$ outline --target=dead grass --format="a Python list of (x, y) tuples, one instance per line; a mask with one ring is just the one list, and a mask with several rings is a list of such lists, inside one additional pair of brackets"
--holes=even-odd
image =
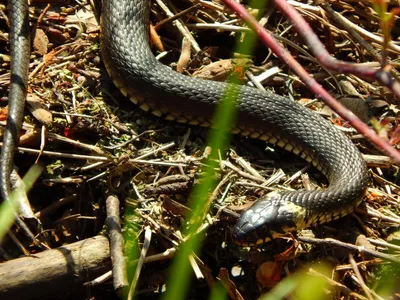
[[(142, 241), (142, 228), (149, 225), (153, 233), (148, 255), (152, 257), (167, 250), (171, 251), (186, 238), (181, 233), (183, 216), (188, 214), (187, 199), (194, 185), (198, 184), (208, 150), (204, 142), (208, 130), (168, 122), (146, 114), (125, 99), (113, 85), (106, 73), (99, 52), (99, 28), (91, 11), (74, 3), (62, 10), (55, 4), (47, 13), (39, 25), (33, 17), (32, 24), (38, 28), (35, 36), (36, 50), (31, 59), (30, 96), (39, 98), (46, 114), (52, 114), (52, 123), (45, 128), (50, 135), (41, 133), (41, 116), (26, 114), (25, 123), (30, 130), (23, 131), (21, 147), (39, 150), (41, 138), (45, 140), (45, 150), (40, 159), (46, 166), (44, 174), (29, 195), (34, 210), (47, 231), (46, 242), (52, 247), (86, 238), (103, 231), (105, 215), (104, 202), (108, 194), (118, 195), (125, 213), (125, 238)], [(214, 171), (219, 184), (209, 194), (223, 209), (211, 211), (204, 228), (206, 236), (201, 252), (193, 256), (192, 266), (199, 269), (190, 289), (190, 298), (204, 299), (212, 286), (222, 281), (227, 289), (223, 270), (227, 269), (233, 282), (229, 289), (241, 293), (245, 299), (255, 298), (286, 277), (313, 264), (326, 263), (329, 277), (323, 277), (332, 287), (326, 295), (332, 298), (396, 298), (399, 286), (390, 284), (399, 278), (397, 265), (399, 246), (398, 228), (400, 223), (399, 208), (398, 166), (387, 165), (383, 168), (372, 165), (370, 187), (363, 203), (352, 215), (327, 225), (298, 233), (299, 239), (295, 236), (275, 241), (257, 249), (240, 248), (230, 241), (230, 228), (235, 220), (233, 211), (238, 213), (253, 201), (275, 189), (316, 189), (324, 187), (326, 180), (305, 162), (259, 141), (234, 136), (230, 149)], [(279, 94), (288, 95), (331, 120), (346, 132), (364, 154), (381, 155), (364, 138), (346, 126), (345, 122), (316, 100), (292, 72), (260, 44), (253, 54), (230, 53), (237, 38), (245, 44), (251, 33), (231, 12), (227, 12), (219, 3), (212, 6), (200, 5), (181, 16), (182, 27), (191, 46), (182, 48), (182, 54), (191, 58), (180, 60), (179, 68), (189, 76), (196, 72), (210, 79), (227, 77), (230, 71), (238, 71), (230, 58), (234, 56), (254, 60), (247, 70), (241, 70), (244, 82), (246, 71), (258, 77), (270, 71), (271, 75), (262, 83)], [(304, 45), (288, 21), (272, 7), (258, 10), (265, 25), (279, 40), (324, 87), (354, 110), (364, 120), (375, 118), (375, 127), (381, 129), (381, 135), (398, 142), (398, 105), (387, 90), (352, 75), (332, 74), (323, 69)], [(298, 8), (335, 58), (378, 66), (382, 49), (375, 39), (380, 37), (378, 20), (367, 1), (344, 2), (331, 0), (330, 7), (352, 23), (351, 28), (360, 34), (365, 44), (334, 20), (330, 11), (296, 2)], [(146, 264), (140, 275), (137, 291), (139, 297), (156, 297), (166, 280), (170, 257), (162, 256)], [(156, 28), (165, 51), (160, 60), (175, 69), (181, 54), (182, 34), (169, 20)], [(0, 98), (7, 100), (9, 56), (6, 31), (1, 30)], [(388, 54), (396, 75), (399, 65), (399, 26), (393, 30), (393, 45)], [(26, 151), (15, 158), (23, 174), (39, 155)], [(155, 3), (152, 7), (153, 25), (166, 19), (165, 13)], [(2, 250), (11, 258), (19, 255), (12, 241), (4, 240)], [(174, 1), (174, 6), (167, 4), (175, 13), (190, 8), (190, 1)], [(324, 238), (341, 241), (369, 251), (354, 251)], [(44, 7), (37, 3), (33, 16), (38, 17)], [(0, 18), (1, 28), (6, 28), (4, 18)], [(59, 205), (59, 200), (66, 197), (70, 200)], [(277, 270), (270, 275), (271, 265)], [(308, 242), (301, 241), (301, 237), (309, 238)], [(368, 38), (360, 28), (370, 33)], [(30, 252), (37, 250), (27, 246)], [(318, 276), (309, 270), (310, 276)]]

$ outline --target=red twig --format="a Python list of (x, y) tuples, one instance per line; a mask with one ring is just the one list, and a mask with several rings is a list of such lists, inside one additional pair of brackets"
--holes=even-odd
[(325, 68), (339, 72), (353, 74), (370, 81), (377, 80), (383, 85), (387, 86), (400, 101), (400, 83), (397, 81), (392, 79), (390, 73), (381, 69), (378, 70), (373, 68), (367, 67), (352, 63), (338, 60), (331, 56), (309, 25), (293, 6), (289, 4), (286, 0), (274, 0), (275, 3), (288, 18), (292, 23), (297, 32), (299, 33), (307, 44), (314, 55)]
[[(290, 66), (301, 79), (315, 94), (319, 99), (323, 101), (332, 109), (351, 124), (356, 129), (377, 146), (386, 154), (392, 158), (396, 164), (400, 166), (400, 153), (396, 150), (386, 141), (382, 139), (371, 129), (356, 116), (342, 105), (323, 88), (317, 81), (313, 79), (301, 65), (260, 25), (254, 17), (250, 15), (242, 5), (233, 0), (222, 0), (226, 5), (237, 13), (259, 36), (264, 43), (284, 62)], [(297, 30), (303, 30), (304, 35), (308, 35), (311, 31), (315, 38), (312, 39), (312, 47), (314, 47), (316, 38), (320, 44), (318, 39), (313, 32), (304, 19), (296, 12), (296, 20), (292, 22)], [(373, 73), (369, 70), (367, 73), (363, 71), (363, 77), (367, 76), (382, 77), (382, 81), (395, 88), (400, 84), (392, 80), (385, 72), (381, 71)], [(285, 8), (280, 9), (285, 9), (290, 5), (284, 0), (275, 0), (275, 2), (281, 1), (285, 2)], [(302, 25), (307, 24), (307, 31)], [(299, 28), (298, 23), (302, 23)]]

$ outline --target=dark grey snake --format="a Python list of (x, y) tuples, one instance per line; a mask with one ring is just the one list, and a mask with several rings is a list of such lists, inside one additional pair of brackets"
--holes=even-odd
[(259, 200), (243, 213), (233, 230), (232, 238), (236, 242), (243, 245), (259, 244), (292, 231), (337, 219), (351, 212), (361, 201), (367, 186), (367, 172), (365, 163), (355, 146), (340, 132), (321, 117), (287, 98), (268, 92), (245, 86), (238, 86), (217, 82), (201, 80), (179, 74), (157, 61), (150, 50), (148, 38), (149, 6), (148, 0), (103, 0), (101, 28), (102, 32), (102, 57), (108, 73), (122, 93), (144, 110), (166, 119), (195, 125), (208, 126), (216, 106), (223, 94), (230, 95), (230, 89), (239, 93), (237, 105), (238, 119), (233, 132), (260, 139), (283, 148), (300, 156), (318, 168), (329, 179), (329, 187), (324, 190), (309, 191), (279, 192), (272, 193)]
[(18, 140), (18, 132), (21, 128), (24, 114), (24, 108), (27, 91), (27, 85), (29, 66), (30, 47), (29, 34), (29, 25), (28, 2), (19, 0), (10, 0), (8, 6), (10, 21), (10, 33), (9, 38), (10, 42), (11, 68), (11, 80), (9, 92), (9, 105), (7, 122), (7, 126), (3, 136), (3, 145), (1, 153), (0, 176), (0, 188), (3, 199), (7, 198), (10, 191), (10, 176), (13, 164), (14, 149)]

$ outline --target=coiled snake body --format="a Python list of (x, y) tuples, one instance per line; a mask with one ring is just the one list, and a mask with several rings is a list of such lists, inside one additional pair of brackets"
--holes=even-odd
[(166, 119), (195, 125), (208, 126), (215, 108), (222, 94), (230, 96), (230, 88), (235, 91), (232, 96), (238, 94), (237, 108), (238, 118), (233, 132), (260, 139), (283, 148), (300, 156), (318, 168), (329, 179), (329, 186), (326, 190), (283, 192), (274, 192), (259, 200), (243, 213), (233, 230), (232, 239), (241, 245), (258, 244), (296, 230), (339, 218), (349, 213), (359, 204), (367, 186), (367, 177), (366, 166), (356, 147), (341, 133), (319, 116), (287, 98), (268, 92), (245, 86), (234, 86), (223, 83), (191, 78), (175, 72), (155, 59), (148, 45), (149, 0), (103, 0), (101, 28), (102, 32), (102, 55), (107, 71), (121, 92), (144, 110)]
[[(246, 86), (234, 86), (235, 90), (239, 89), (237, 108), (238, 112), (237, 127), (234, 131), (275, 144), (304, 158), (318, 168), (327, 178), (330, 184), (326, 190), (285, 192), (270, 193), (266, 198), (259, 200), (242, 214), (233, 231), (232, 237), (238, 244), (258, 244), (292, 231), (339, 218), (349, 213), (361, 200), (367, 185), (366, 166), (359, 152), (347, 138), (319, 116), (287, 98)], [(166, 119), (193, 124), (207, 125), (222, 94), (232, 88), (225, 83), (202, 80), (184, 76), (159, 63), (152, 54), (148, 41), (149, 3), (145, 0), (109, 0), (103, 2), (102, 21), (102, 55), (107, 69), (115, 84), (124, 94), (143, 109)]]

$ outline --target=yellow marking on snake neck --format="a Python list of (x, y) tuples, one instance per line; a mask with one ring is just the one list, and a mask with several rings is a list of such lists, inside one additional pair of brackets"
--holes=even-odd
[(284, 149), (288, 151), (292, 151), (294, 147), (290, 144), (286, 144), (284, 148)]
[(236, 134), (240, 133), (240, 129), (236, 127), (237, 128), (233, 128), (231, 132), (233, 133), (231, 134)]
[(296, 155), (297, 155), (302, 151), (298, 148), (295, 148), (291, 151)]
[(189, 120), (183, 117), (179, 117), (181, 118), (176, 119), (176, 122), (181, 123), (185, 123)]
[(282, 148), (284, 148), (285, 144), (286, 143), (282, 140), (279, 140), (277, 143), (278, 146)]
[(282, 230), (287, 233), (307, 227), (308, 223), (307, 225), (305, 221), (306, 213), (306, 209), (296, 204), (291, 202), (287, 202), (284, 206), (285, 210), (289, 214), (293, 216), (294, 227), (287, 225), (282, 227)]
[(305, 160), (309, 163), (313, 163), (314, 166), (318, 165), (317, 164), (313, 162), (311, 157), (307, 156), (306, 155)]
[(138, 104), (138, 100), (134, 97), (129, 97), (129, 98), (136, 106)]
[(206, 121), (205, 121), (201, 123), (200, 122), (199, 126), (204, 127), (209, 127), (210, 125), (210, 123)]
[(304, 152), (302, 152), (300, 156), (301, 158), (305, 159), (307, 156), (308, 155)]
[(122, 94), (123, 94), (126, 98), (128, 94), (127, 90), (122, 87), (119, 88), (119, 89)]
[(175, 120), (175, 116), (174, 116), (170, 114), (166, 116), (165, 119), (166, 120), (171, 121)]
[(263, 244), (265, 241), (262, 239), (258, 239), (255, 244), (258, 245)]
[(140, 108), (145, 111), (147, 112), (148, 110), (149, 112), (150, 106), (146, 103), (144, 103), (140, 105)]
[(163, 116), (162, 115), (162, 112), (159, 110), (153, 110), (151, 113), (156, 116), (159, 117)]
[(268, 143), (273, 144), (275, 144), (278, 140), (274, 137), (272, 135), (272, 137), (268, 139)]
[(199, 120), (193, 119), (189, 121), (188, 124), (192, 125), (196, 125), (195, 126), (199, 124), (201, 122), (197, 121)]

